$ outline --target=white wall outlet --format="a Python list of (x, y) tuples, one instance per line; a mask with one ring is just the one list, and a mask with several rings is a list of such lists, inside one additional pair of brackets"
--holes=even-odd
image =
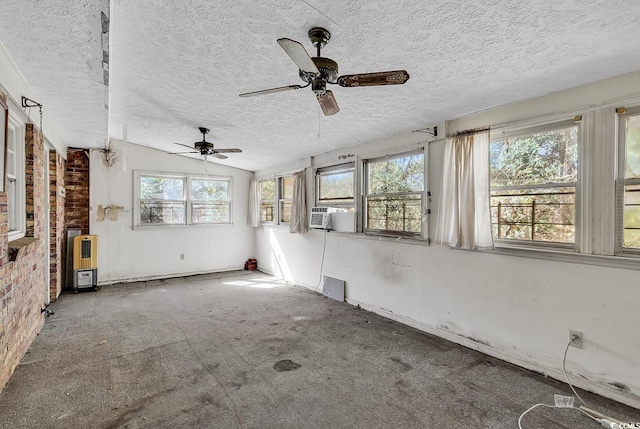
[(582, 332), (578, 331), (570, 330), (570, 345), (577, 348), (582, 348)]

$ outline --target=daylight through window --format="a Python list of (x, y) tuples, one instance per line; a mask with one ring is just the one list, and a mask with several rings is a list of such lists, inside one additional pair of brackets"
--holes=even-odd
[(396, 235), (405, 235), (420, 236), (422, 232), (423, 195), (424, 187), (424, 153), (423, 151), (389, 157), (366, 160), (365, 165), (365, 172), (366, 188), (364, 198), (364, 223), (366, 231), (391, 232)]
[(578, 126), (573, 123), (563, 123), (516, 132), (509, 135), (492, 136), (490, 147), (491, 200), (492, 227), (494, 238), (561, 243), (575, 243), (576, 191), (578, 156)]
[(137, 174), (138, 225), (170, 225), (231, 223), (230, 178), (210, 178), (157, 174)]

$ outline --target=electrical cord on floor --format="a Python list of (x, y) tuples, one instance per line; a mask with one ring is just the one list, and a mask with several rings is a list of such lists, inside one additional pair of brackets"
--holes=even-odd
[(568, 408), (580, 411), (591, 419), (599, 423), (603, 428), (614, 429), (619, 427), (620, 422), (613, 418), (604, 415), (596, 411), (586, 407), (585, 401), (579, 396), (569, 379), (566, 369), (566, 361), (568, 350), (574, 339), (575, 338), (571, 338), (565, 349), (562, 364), (563, 373), (568, 384), (574, 394), (583, 405), (580, 407), (556, 405), (551, 405), (539, 403), (531, 407), (522, 413), (518, 420), (518, 425), (519, 429), (523, 429), (521, 423), (523, 417), (528, 413), (537, 407), (556, 408)]
[(528, 413), (534, 409), (538, 407), (544, 407), (553, 409), (554, 408), (567, 408), (576, 410), (584, 414), (596, 422), (601, 423), (600, 419), (595, 418), (585, 411), (579, 408), (573, 407), (565, 407), (545, 404), (541, 403), (534, 405), (521, 414), (518, 420), (518, 425), (519, 429), (523, 429), (521, 423), (524, 416)]
[(324, 233), (323, 247), (322, 256), (320, 270), (320, 274), (318, 282), (314, 290), (315, 291), (317, 291), (321, 283), (323, 275), (323, 268), (325, 257), (326, 243), (327, 231), (325, 228)]
[(563, 373), (568, 384), (572, 391), (581, 403), (585, 406), (587, 406), (587, 405), (584, 400), (580, 397), (574, 388), (569, 379), (568, 375), (566, 371), (566, 361), (567, 355), (569, 348), (572, 343), (572, 340), (570, 340), (567, 345), (565, 350), (563, 359), (562, 363), (562, 367)]

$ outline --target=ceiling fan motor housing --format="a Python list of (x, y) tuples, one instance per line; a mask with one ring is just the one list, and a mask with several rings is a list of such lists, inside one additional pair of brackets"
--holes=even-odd
[(215, 146), (211, 143), (206, 141), (199, 141), (201, 142), (196, 142), (194, 143), (194, 147), (199, 151), (201, 155), (206, 155), (211, 154)]
[(332, 83), (336, 83), (338, 76), (338, 64), (330, 58), (322, 57), (311, 57), (314, 63), (320, 72), (319, 78), (316, 76), (310, 75), (302, 71), (299, 71), (299, 75), (301, 79), (305, 82), (309, 83), (313, 83), (319, 80), (326, 82)]

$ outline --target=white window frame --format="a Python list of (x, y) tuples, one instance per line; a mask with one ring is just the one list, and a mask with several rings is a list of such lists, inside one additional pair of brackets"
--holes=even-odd
[[(582, 199), (580, 182), (583, 164), (582, 156), (584, 143), (581, 116), (569, 118), (556, 118), (555, 120), (534, 125), (513, 126), (508, 129), (492, 128), (490, 134), (490, 141), (512, 137), (526, 136), (538, 133), (571, 127), (577, 127), (578, 151), (576, 182), (547, 183), (534, 185), (526, 185), (490, 187), (489, 192), (490, 203), (493, 192), (497, 190), (507, 191), (516, 190), (563, 188), (574, 188), (574, 243), (553, 242), (493, 237), (496, 248), (503, 247), (514, 247), (538, 249), (553, 249), (567, 251), (580, 252), (581, 234), (581, 203)], [(494, 219), (492, 215), (492, 224)]]
[[(272, 178), (266, 179), (259, 179), (260, 205), (260, 223), (268, 225), (276, 224), (278, 217), (278, 211), (276, 202), (277, 200), (277, 186), (276, 179)], [(262, 198), (262, 182), (272, 182), (274, 189), (274, 198), (267, 200)], [(273, 219), (270, 221), (263, 220), (262, 213), (262, 209), (263, 201), (267, 203), (271, 203), (273, 210)]]
[[(231, 177), (217, 176), (208, 176), (184, 174), (150, 171), (140, 171), (138, 170), (134, 172), (134, 191), (133, 214), (133, 222), (134, 228), (153, 228), (157, 227), (164, 228), (194, 226), (233, 225), (233, 180)], [(184, 223), (141, 223), (140, 205), (141, 201), (140, 194), (140, 177), (151, 177), (177, 179), (182, 179), (184, 189), (183, 194), (184, 196), (182, 200), (160, 200), (163, 201), (180, 203), (184, 205)], [(215, 180), (227, 182), (227, 202), (229, 209), (229, 218), (227, 222), (194, 222), (192, 219), (192, 204), (200, 200), (192, 200), (191, 193), (191, 183), (192, 179), (199, 180)]]
[[(349, 163), (341, 164), (325, 167), (317, 168), (315, 174), (315, 207), (333, 207), (356, 211), (357, 191), (356, 193), (357, 185), (357, 170), (355, 162), (351, 162)], [(350, 169), (353, 176), (353, 185), (351, 201), (340, 201), (334, 200), (330, 202), (324, 201), (320, 199), (321, 186), (320, 185), (322, 177), (337, 173), (349, 171)]]
[[(9, 228), (8, 237), (8, 241), (12, 241), (24, 237), (26, 233), (26, 197), (25, 174), (26, 167), (25, 154), (25, 140), (26, 130), (25, 121), (13, 113), (17, 109), (12, 109), (12, 104), (10, 101), (9, 106), (8, 138), (13, 138), (14, 142), (14, 175), (9, 175), (9, 141), (6, 142), (7, 147), (6, 172), (7, 176), (5, 185), (8, 199), (8, 224)], [(11, 189), (10, 181), (16, 184), (13, 186), (14, 198), (9, 201)]]
[(624, 247), (624, 207), (625, 185), (640, 185), (640, 178), (625, 179), (626, 161), (626, 139), (627, 135), (626, 122), (627, 118), (633, 116), (640, 116), (640, 106), (624, 109), (624, 113), (618, 113), (618, 143), (618, 149), (616, 191), (615, 253), (620, 256), (640, 256), (640, 248), (636, 248)]
[[(230, 177), (198, 176), (187, 175), (187, 179), (188, 193), (187, 191), (188, 211), (188, 224), (201, 225), (205, 225), (228, 224), (232, 223), (232, 201), (231, 197), (232, 193), (232, 180)], [(193, 219), (193, 207), (194, 203), (205, 204), (212, 204), (212, 202), (204, 200), (195, 200), (192, 195), (192, 180), (202, 180), (222, 182), (227, 182), (227, 199), (214, 202), (216, 203), (225, 202), (228, 208), (228, 220), (225, 222), (195, 222)]]
[(293, 185), (294, 175), (284, 175), (277, 178), (276, 185), (276, 196), (278, 203), (276, 212), (278, 217), (277, 218), (279, 225), (289, 225), (290, 222), (284, 221), (282, 217), (284, 214), (283, 205), (288, 202), (292, 205), (292, 198), (285, 198), (284, 193), (284, 184), (286, 179), (291, 179), (293, 189)]
[[(420, 149), (394, 153), (382, 156), (367, 158), (362, 160), (360, 171), (361, 176), (359, 181), (362, 191), (359, 197), (361, 209), (359, 231), (366, 234), (428, 240), (427, 207), (428, 203), (427, 199), (428, 173), (428, 158), (425, 148)], [(423, 156), (423, 191), (418, 191), (383, 194), (368, 194), (369, 186), (368, 180), (369, 172), (369, 164), (397, 158), (401, 158), (414, 155), (419, 155)], [(420, 232), (416, 233), (407, 231), (388, 230), (370, 229), (366, 228), (367, 222), (367, 199), (371, 197), (390, 196), (401, 196), (403, 195), (419, 195), (421, 204), (420, 213), (421, 213)]]

